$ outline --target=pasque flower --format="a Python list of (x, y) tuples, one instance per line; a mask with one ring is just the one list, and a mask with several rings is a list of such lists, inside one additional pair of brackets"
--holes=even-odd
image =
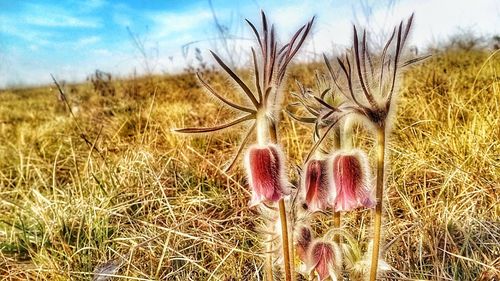
[(297, 255), (301, 261), (306, 262), (307, 262), (307, 257), (308, 251), (313, 239), (313, 234), (310, 228), (310, 227), (303, 225), (297, 227), (296, 239), (295, 248)]
[[(245, 81), (215, 53), (211, 52), (216, 62), (238, 86), (237, 92), (243, 94), (248, 100), (244, 103), (237, 103), (222, 95), (213, 88), (201, 75), (197, 74), (201, 84), (206, 88), (207, 92), (235, 111), (240, 113), (238, 117), (224, 124), (211, 127), (196, 127), (176, 129), (175, 132), (194, 134), (209, 133), (226, 129), (251, 121), (253, 123), (244, 135), (240, 145), (226, 170), (232, 167), (255, 131), (257, 136), (258, 145), (251, 146), (246, 152), (245, 163), (249, 182), (252, 192), (251, 206), (261, 203), (272, 203), (277, 202), (280, 220), (285, 278), (288, 281), (292, 279), (289, 249), (286, 205), (283, 195), (287, 193), (286, 181), (284, 177), (284, 159), (280, 150), (277, 131), (282, 104), (284, 99), (282, 85), (286, 77), (288, 67), (304, 42), (312, 27), (314, 18), (297, 30), (286, 44), (278, 44), (274, 25), (269, 25), (264, 12), (262, 12), (262, 32), (258, 31), (254, 24), (247, 20), (257, 40), (258, 50), (251, 48), (251, 57), (253, 65), (254, 86), (249, 86), (248, 81)], [(272, 278), (273, 272), (272, 254), (268, 252), (265, 265), (267, 278)]]
[[(376, 199), (374, 222), (374, 245), (371, 259), (370, 280), (376, 281), (380, 248), (382, 213), (382, 201), (384, 189), (384, 173), (386, 133), (390, 130), (392, 124), (391, 120), (394, 113), (394, 98), (397, 94), (397, 77), (401, 69), (429, 57), (427, 56), (405, 60), (404, 50), (411, 28), (413, 20), (413, 14), (406, 22), (402, 21), (393, 31), (383, 48), (381, 52), (373, 52), (369, 50), (367, 41), (368, 35), (364, 30), (360, 39), (357, 30), (353, 25), (353, 47), (343, 56), (337, 57), (337, 61), (340, 68), (340, 76), (325, 55), (325, 63), (336, 87), (344, 96), (347, 101), (343, 109), (362, 117), (373, 130), (377, 140), (377, 158)], [(353, 194), (348, 194), (347, 199)]]
[(338, 280), (338, 274), (341, 268), (342, 264), (341, 253), (339, 248), (337, 244), (333, 243), (326, 242), (321, 240), (317, 240), (312, 243), (309, 250), (308, 257), (308, 262), (311, 272), (315, 271), (317, 274), (320, 280), (325, 280), (329, 278), (334, 281)]
[(277, 202), (283, 195), (288, 193), (284, 176), (284, 163), (282, 154), (278, 146), (271, 144), (265, 145), (254, 145), (249, 148), (245, 156), (245, 163), (248, 179), (252, 192), (252, 197), (250, 203), (252, 207), (262, 202), (267, 203)]
[(333, 181), (335, 192), (335, 198), (334, 211), (349, 211), (361, 207), (365, 207), (370, 208), (374, 207), (375, 202), (373, 190), (370, 186), (367, 155), (363, 151), (359, 150), (352, 150), (348, 151), (342, 151), (337, 153), (332, 157)]
[(334, 199), (332, 179), (329, 169), (328, 160), (322, 160), (312, 159), (306, 163), (304, 170), (302, 184), (303, 195), (305, 203), (309, 211), (314, 212), (320, 210), (325, 210), (332, 206), (333, 199)]

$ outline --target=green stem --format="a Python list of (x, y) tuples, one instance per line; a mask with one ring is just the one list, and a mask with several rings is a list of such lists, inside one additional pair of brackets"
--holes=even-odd
[(375, 281), (377, 277), (377, 272), (378, 266), (380, 245), (381, 235), (382, 211), (383, 203), (384, 175), (385, 153), (385, 127), (380, 127), (377, 132), (377, 167), (376, 190), (376, 200), (377, 200), (375, 209), (374, 230), (373, 247), (372, 252), (370, 274), (370, 281)]

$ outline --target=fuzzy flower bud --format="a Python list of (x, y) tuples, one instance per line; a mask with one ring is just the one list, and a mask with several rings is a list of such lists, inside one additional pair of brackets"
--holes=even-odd
[(368, 161), (366, 153), (360, 150), (353, 150), (346, 152), (340, 152), (334, 155), (332, 160), (333, 174), (333, 179), (336, 196), (335, 197), (335, 211), (349, 211), (361, 207), (373, 208), (375, 204), (375, 200), (372, 188), (369, 187), (369, 178)]
[(302, 225), (297, 228), (296, 238), (297, 236), (296, 241), (295, 247), (297, 255), (301, 261), (306, 262), (307, 260), (307, 255), (309, 248), (310, 245), (313, 239), (313, 235), (311, 230), (308, 226)]
[(306, 204), (309, 211), (314, 212), (322, 209), (323, 211), (332, 206), (333, 197), (332, 186), (332, 179), (329, 175), (328, 160), (310, 160), (305, 165), (303, 177), (303, 188), (305, 204)]
[(278, 146), (271, 144), (266, 145), (255, 145), (250, 147), (247, 152), (245, 158), (245, 163), (249, 184), (252, 190), (252, 197), (250, 202), (250, 206), (255, 206), (262, 202), (268, 203), (277, 202), (285, 194), (286, 186), (286, 182), (284, 178), (284, 163), (282, 154)]
[(338, 246), (334, 243), (330, 243), (318, 240), (320, 241), (314, 241), (310, 248), (308, 255), (310, 271), (315, 271), (319, 277), (319, 280), (325, 280), (330, 277), (334, 281), (339, 280), (337, 275), (340, 271), (342, 264), (341, 256), (341, 252)]

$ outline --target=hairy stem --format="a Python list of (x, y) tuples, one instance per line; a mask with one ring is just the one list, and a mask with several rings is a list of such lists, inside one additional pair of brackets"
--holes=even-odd
[[(336, 150), (340, 149), (342, 144), (341, 137), (341, 133), (340, 126), (339, 126), (335, 128), (335, 129), (333, 137), (333, 149)], [(337, 229), (339, 229), (341, 225), (341, 216), (340, 212), (335, 212), (334, 210), (333, 217), (333, 226)], [(340, 235), (335, 233), (334, 238), (335, 243), (339, 244), (340, 242)]]
[[(268, 143), (269, 139), (272, 143), (276, 143), (276, 131), (272, 129), (274, 128), (273, 122), (269, 122), (269, 121), (264, 111), (257, 111), (256, 129), (256, 133), (259, 146), (260, 145), (264, 145)], [(269, 234), (267, 238), (268, 238), (265, 246), (266, 250), (265, 269), (265, 280), (270, 281), (274, 281), (273, 270), (273, 248), (272, 246), (273, 234)], [(269, 230), (272, 231), (272, 225)]]
[[(257, 139), (259, 145), (267, 145), (271, 138), (271, 143), (276, 143), (275, 139), (273, 138), (273, 134), (272, 130), (271, 129), (272, 123), (268, 118), (264, 110), (259, 110), (257, 113), (256, 117)], [(275, 132), (274, 132), (275, 135), (277, 133)]]
[[(285, 279), (287, 281), (292, 281), (292, 271), (293, 265), (290, 258), (289, 240), (288, 225), (286, 214), (286, 210), (285, 203), (283, 197), (279, 201), (279, 209), (281, 226), (283, 255), (284, 259)], [(277, 133), (277, 127), (276, 129), (277, 124), (273, 121), (268, 122), (269, 130), (269, 135), (271, 142), (276, 143), (278, 142)]]
[(338, 126), (334, 129), (333, 140), (333, 149), (336, 150), (340, 149), (341, 147), (341, 133), (340, 126)]
[[(279, 201), (279, 209), (281, 226), (282, 236), (282, 242), (284, 262), (285, 276), (285, 281), (292, 281), (292, 265), (290, 257), (289, 241), (288, 236), (288, 226), (286, 214), (286, 210), (285, 203), (283, 197)], [(269, 134), (270, 138), (273, 143), (277, 143), (277, 131), (276, 126), (278, 125), (274, 122), (269, 122)]]
[(276, 126), (275, 122), (268, 122), (269, 130), (269, 135), (271, 142), (277, 144), (277, 133)]
[(289, 246), (288, 234), (288, 230), (286, 214), (285, 203), (283, 198), (282, 197), (279, 201), (279, 209), (281, 226), (282, 236), (282, 242), (284, 262), (285, 276), (285, 280), (287, 281), (291, 281), (292, 276), (291, 269)]
[(349, 150), (353, 148), (353, 128), (355, 124), (351, 117), (346, 117), (344, 122), (343, 125), (343, 130), (341, 134), (341, 147), (344, 149)]
[(373, 246), (371, 261), (370, 276), (370, 281), (375, 281), (377, 277), (377, 272), (378, 266), (381, 235), (382, 211), (383, 203), (384, 175), (385, 153), (385, 127), (380, 127), (377, 132), (377, 167), (376, 190), (376, 197), (377, 201), (375, 209), (374, 231)]

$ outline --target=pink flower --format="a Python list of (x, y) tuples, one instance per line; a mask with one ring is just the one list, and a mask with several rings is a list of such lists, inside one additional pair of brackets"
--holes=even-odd
[(298, 230), (296, 234), (297, 239), (296, 240), (295, 249), (297, 254), (301, 261), (306, 262), (307, 262), (307, 254), (311, 243), (313, 238), (313, 235), (311, 230), (308, 226), (302, 225), (297, 228)]
[(316, 271), (319, 277), (319, 280), (324, 280), (330, 277), (333, 281), (338, 279), (337, 273), (340, 271), (342, 263), (341, 258), (341, 253), (339, 247), (335, 243), (331, 243), (325, 242), (319, 240), (314, 242), (311, 246), (308, 254), (309, 264), (310, 271)]
[(372, 188), (369, 187), (369, 181), (368, 160), (366, 154), (360, 150), (353, 150), (348, 152), (341, 152), (334, 155), (332, 160), (333, 172), (333, 180), (335, 191), (335, 211), (349, 211), (361, 207), (373, 208), (375, 204), (375, 200)]
[(332, 186), (332, 180), (328, 173), (329, 169), (327, 160), (311, 160), (306, 163), (304, 170), (303, 185), (304, 199), (309, 211), (314, 212), (320, 210), (326, 210), (327, 208), (332, 206), (333, 197)]
[(252, 198), (250, 202), (250, 206), (255, 206), (262, 202), (268, 203), (277, 202), (285, 194), (286, 186), (286, 182), (284, 178), (284, 166), (282, 154), (278, 146), (271, 144), (263, 146), (255, 145), (250, 147), (247, 152), (245, 158), (245, 162), (249, 184), (252, 190)]

